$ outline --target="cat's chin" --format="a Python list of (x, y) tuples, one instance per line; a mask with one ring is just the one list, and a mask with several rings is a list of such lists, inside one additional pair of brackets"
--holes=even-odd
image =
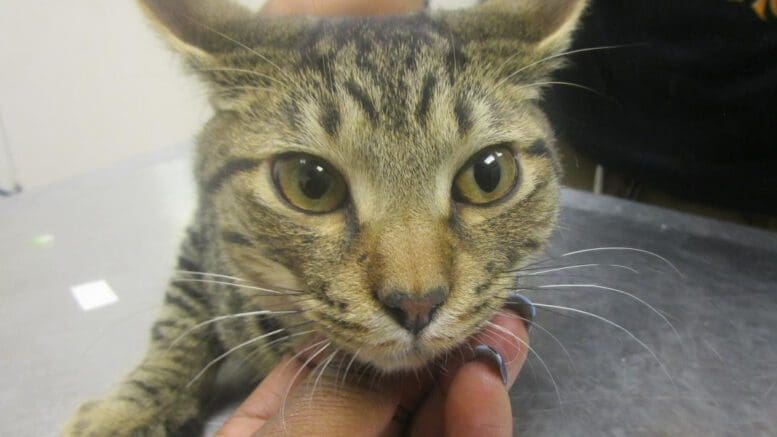
[(390, 355), (384, 354), (376, 354), (364, 360), (377, 370), (387, 373), (393, 373), (421, 369), (427, 367), (434, 359), (436, 355), (430, 354), (424, 354), (410, 349), (406, 354), (394, 354)]
[(388, 350), (383, 348), (368, 349), (362, 348), (358, 357), (360, 361), (371, 366), (380, 372), (391, 373), (420, 370), (428, 367), (435, 361), (452, 354), (457, 357), (461, 354), (457, 351), (462, 345), (449, 345), (453, 347), (444, 348), (424, 342), (413, 342), (407, 344), (404, 348), (400, 346), (396, 346)]

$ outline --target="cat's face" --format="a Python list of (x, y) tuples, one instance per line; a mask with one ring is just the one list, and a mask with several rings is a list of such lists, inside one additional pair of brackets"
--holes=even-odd
[[(297, 19), (272, 24), (240, 19), (211, 35), (189, 41), (179, 22), (163, 21), (190, 61), (211, 83), (217, 113), (201, 136), (199, 173), (204, 201), (211, 207), (225, 258), (240, 275), (265, 285), (303, 290), (305, 297), (288, 300), (341, 348), (384, 370), (420, 366), (475, 333), (501, 306), (512, 280), (506, 272), (527, 260), (550, 236), (558, 208), (558, 167), (547, 122), (536, 106), (540, 94), (537, 85), (556, 65), (542, 59), (564, 49), (582, 2), (562, 1), (569, 9), (564, 15), (540, 8), (530, 13), (513, 3), (496, 1), (479, 9), (439, 15), (322, 21)], [(542, 18), (545, 28), (514, 31), (504, 20), (506, 11), (514, 13), (512, 26)], [(165, 17), (165, 11), (149, 1), (153, 13)]]

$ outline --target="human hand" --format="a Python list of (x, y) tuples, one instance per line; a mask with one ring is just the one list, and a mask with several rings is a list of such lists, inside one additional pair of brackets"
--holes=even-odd
[(355, 16), (384, 15), (408, 13), (419, 10), (424, 6), (424, 0), (269, 0), (262, 8), (261, 14), (272, 16), (307, 15), (324, 16)]
[[(456, 436), (511, 436), (513, 422), (508, 390), (515, 380), (526, 358), (528, 339), (523, 320), (511, 311), (502, 311), (496, 315), (482, 332), (471, 338), (461, 350), (462, 357), (455, 353), (439, 375), (428, 375), (426, 371), (382, 379), (370, 384), (361, 384), (353, 378), (346, 381), (339, 379), (339, 372), (324, 373), (317, 383), (299, 384), (312, 373), (300, 360), (285, 359), (273, 370), (227, 422), (219, 433), (220, 437), (292, 435), (307, 436), (391, 436), (406, 435), (429, 436), (443, 435)], [(503, 361), (505, 385), (496, 355), (486, 353), (482, 345), (492, 348)]]

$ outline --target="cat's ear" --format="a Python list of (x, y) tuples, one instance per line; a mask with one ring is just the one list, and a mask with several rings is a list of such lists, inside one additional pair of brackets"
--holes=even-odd
[(214, 1), (210, 0), (138, 0), (139, 5), (155, 29), (165, 38), (172, 48), (183, 55), (189, 62), (209, 64), (212, 55), (230, 48), (231, 41), (252, 16), (251, 11), (229, 0)]
[(266, 18), (230, 0), (136, 0), (152, 24), (174, 50), (181, 54), (192, 71), (205, 80), (211, 91), (211, 102), (218, 109), (230, 110), (239, 108), (245, 101), (242, 97), (246, 89), (260, 90), (278, 82), (284, 71), (280, 65), (289, 49), (296, 47), (298, 40), (309, 27), (309, 20), (295, 19)]
[(468, 10), (447, 11), (442, 14), (442, 18), (462, 41), (475, 41), (510, 40), (534, 46), (536, 50), (544, 52), (563, 51), (568, 47), (571, 37), (588, 2), (587, 0), (483, 0), (475, 7)]

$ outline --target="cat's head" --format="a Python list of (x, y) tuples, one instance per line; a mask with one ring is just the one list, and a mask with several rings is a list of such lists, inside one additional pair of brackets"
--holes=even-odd
[(339, 347), (384, 370), (421, 365), (474, 333), (500, 308), (513, 281), (509, 271), (527, 261), (548, 239), (557, 216), (559, 189), (559, 168), (548, 123), (538, 107), (542, 86), (560, 62), (556, 55), (566, 49), (585, 2), (581, 0), (488, 0), (471, 9), (376, 18), (262, 18), (226, 1), (142, 0), (153, 21), (210, 87), (216, 114), (201, 135), (198, 171), (203, 206), (209, 211), (226, 259), (239, 274), (266, 285), (304, 290), (305, 298), (294, 302)]

